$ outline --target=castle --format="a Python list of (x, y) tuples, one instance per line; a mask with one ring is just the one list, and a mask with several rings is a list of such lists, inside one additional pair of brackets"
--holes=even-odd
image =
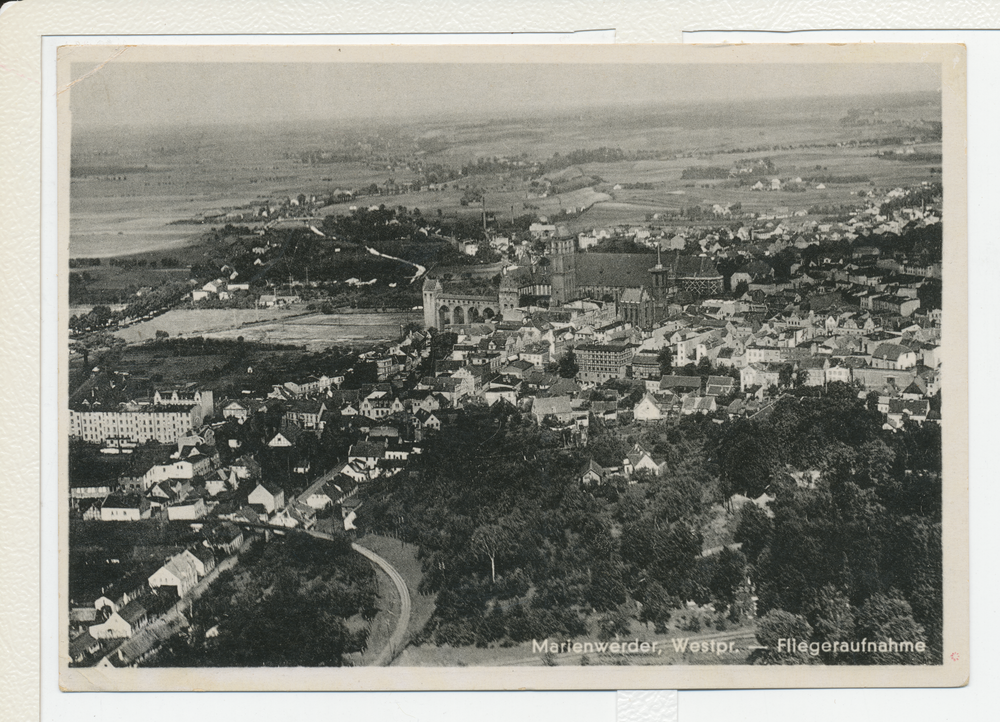
[(651, 254), (583, 253), (577, 251), (574, 237), (552, 239), (544, 259), (531, 268), (520, 268), (503, 276), (498, 290), (470, 287), (466, 284), (450, 284), (439, 279), (428, 278), (423, 285), (424, 326), (441, 328), (453, 324), (474, 323), (510, 312), (522, 306), (522, 299), (528, 297), (541, 305), (556, 307), (584, 298), (617, 303), (623, 320), (648, 329), (662, 315), (666, 305), (682, 290), (698, 298), (723, 292), (723, 278), (710, 258), (681, 255), (675, 251), (664, 254), (658, 251), (654, 265)]

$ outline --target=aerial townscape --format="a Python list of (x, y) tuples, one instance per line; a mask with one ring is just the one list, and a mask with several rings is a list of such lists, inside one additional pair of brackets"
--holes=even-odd
[(74, 129), (68, 315), (68, 649), (73, 667), (162, 667), (750, 664), (939, 664), (942, 655), (941, 448), (943, 199), (940, 95), (932, 91), (777, 99), (762, 109), (758, 103), (557, 111), (528, 118), (419, 118), (403, 123), (304, 123), (234, 132), (229, 127), (83, 126)]

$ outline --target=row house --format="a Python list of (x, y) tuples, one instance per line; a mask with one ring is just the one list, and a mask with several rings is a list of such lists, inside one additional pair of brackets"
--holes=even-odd
[(900, 295), (882, 295), (872, 299), (872, 309), (877, 312), (887, 313), (897, 315), (904, 317), (909, 317), (920, 308), (920, 299)]
[(678, 331), (670, 337), (673, 352), (674, 364), (683, 365), (690, 361), (698, 362), (705, 354), (705, 345), (708, 340), (718, 334), (717, 330), (712, 328), (704, 329)]
[(447, 401), (442, 395), (429, 390), (414, 390), (407, 393), (404, 403), (408, 405), (411, 412), (415, 414), (421, 411), (432, 412), (449, 405)]
[(754, 387), (768, 388), (779, 385), (781, 372), (788, 366), (782, 364), (766, 363), (752, 363), (740, 370), (740, 390), (744, 392)]
[(916, 352), (905, 346), (893, 343), (882, 343), (872, 352), (871, 365), (875, 368), (898, 370), (913, 368), (917, 363), (917, 356)]
[(142, 494), (132, 493), (113, 493), (106, 497), (100, 505), (100, 520), (106, 522), (129, 521), (138, 521), (151, 518), (151, 509), (149, 501)]
[(225, 401), (222, 406), (222, 415), (224, 419), (234, 419), (241, 424), (247, 420), (253, 412), (253, 406), (247, 401), (237, 399)]
[(782, 355), (781, 350), (776, 346), (760, 345), (764, 338), (757, 338), (753, 343), (746, 346), (745, 353), (746, 364), (756, 364), (776, 362), (782, 360)]
[(305, 429), (322, 432), (325, 426), (325, 416), (328, 410), (326, 404), (321, 400), (292, 400), (286, 403), (282, 419), (296, 424)]
[(214, 412), (214, 391), (194, 388), (183, 388), (185, 389), (155, 390), (152, 402), (154, 406), (175, 406), (188, 407), (194, 405), (201, 407), (204, 416), (212, 416)]
[(483, 366), (478, 366), (471, 365), (464, 366), (451, 374), (451, 378), (461, 381), (464, 385), (467, 394), (472, 395), (480, 392), (487, 383), (491, 375), (490, 368)]
[(119, 609), (108, 610), (107, 618), (99, 623), (89, 627), (88, 632), (91, 637), (96, 640), (125, 639), (130, 638), (149, 623), (150, 615), (143, 601), (137, 600), (129, 603)]
[(214, 556), (208, 548), (203, 546), (199, 546), (192, 549), (186, 550), (168, 559), (166, 563), (150, 576), (148, 582), (152, 589), (163, 587), (171, 587), (176, 589), (177, 596), (182, 598), (192, 590), (198, 582), (214, 569), (215, 563)]
[(647, 422), (655, 422), (664, 420), (675, 416), (679, 413), (680, 401), (679, 397), (671, 393), (660, 394), (647, 392), (635, 406), (633, 410), (633, 417), (636, 421)]
[(367, 396), (361, 401), (359, 411), (361, 415), (374, 419), (381, 419), (407, 410), (402, 400), (389, 392), (383, 391), (375, 391)]
[(661, 375), (661, 366), (658, 352), (650, 350), (641, 350), (634, 354), (631, 361), (632, 377), (636, 379), (658, 379)]

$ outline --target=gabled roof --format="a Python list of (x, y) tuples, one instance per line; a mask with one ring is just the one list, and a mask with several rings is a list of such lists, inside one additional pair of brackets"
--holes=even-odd
[(572, 413), (572, 404), (569, 396), (554, 396), (556, 397), (539, 398), (535, 398), (532, 405), (532, 412), (535, 416), (543, 418), (550, 414), (556, 415)]
[(133, 625), (144, 616), (147, 614), (147, 609), (140, 601), (133, 601), (118, 610), (118, 614), (121, 618), (131, 625)]
[(651, 300), (648, 293), (644, 287), (638, 288), (627, 288), (622, 294), (620, 301), (620, 303), (632, 303), (636, 304), (646, 302)]
[(286, 419), (283, 419), (276, 434), (269, 441), (273, 441), (279, 434), (285, 438), (294, 445), (299, 440), (305, 431), (297, 424)]
[(735, 387), (735, 379), (728, 376), (710, 376), (706, 383), (706, 394), (714, 396), (727, 393)]
[(875, 358), (893, 361), (898, 361), (899, 357), (908, 353), (912, 353), (911, 349), (901, 345), (892, 343), (881, 343), (872, 354), (872, 357)]
[(581, 388), (579, 386), (573, 379), (561, 378), (546, 390), (549, 396), (571, 395), (579, 393)]
[(888, 413), (893, 414), (907, 414), (915, 416), (926, 416), (930, 409), (930, 405), (928, 400), (924, 399), (910, 400), (898, 398), (889, 400), (889, 408)]
[(703, 397), (688, 397), (683, 400), (683, 409), (693, 411), (711, 411), (715, 401), (715, 396), (705, 396)]
[(283, 492), (280, 486), (272, 482), (268, 482), (260, 481), (251, 494), (260, 488), (263, 488), (267, 493), (273, 497), (277, 496)]
[(137, 509), (141, 510), (145, 509), (147, 505), (146, 499), (140, 494), (136, 493), (114, 493), (105, 498), (101, 508)]
[(660, 378), (660, 390), (678, 389), (683, 390), (697, 390), (701, 388), (702, 382), (700, 377), (696, 376), (685, 376), (667, 375)]
[(285, 402), (284, 407), (286, 413), (314, 414), (318, 414), (325, 410), (326, 406), (324, 400), (296, 399)]
[(370, 441), (361, 441), (351, 446), (347, 456), (350, 458), (383, 458), (385, 453), (386, 448), (384, 444)]

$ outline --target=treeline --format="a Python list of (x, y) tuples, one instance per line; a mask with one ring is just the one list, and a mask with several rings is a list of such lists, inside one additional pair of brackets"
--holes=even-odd
[[(391, 533), (419, 545), (425, 575), (420, 591), (437, 594), (437, 610), (417, 642), (506, 646), (542, 636), (626, 635), (638, 623), (666, 632), (668, 625), (697, 626), (683, 609), (687, 601), (713, 605), (715, 612), (702, 620), (720, 630), (754, 613), (753, 595), (757, 597), (758, 636), (765, 645), (773, 634), (820, 642), (858, 639), (924, 642), (926, 653), (845, 654), (798, 657), (756, 653), (756, 663), (939, 663), (941, 650), (941, 440), (938, 426), (906, 426), (895, 434), (883, 430), (884, 416), (857, 399), (855, 388), (834, 384), (825, 396), (783, 399), (765, 420), (716, 423), (706, 418), (685, 418), (677, 426), (657, 425), (621, 430), (594, 426), (586, 448), (565, 449), (558, 435), (525, 420), (506, 404), (465, 414), (461, 423), (429, 441), (408, 475), (371, 485), (361, 520), (366, 529)], [(581, 488), (579, 475), (587, 458), (616, 467), (638, 442), (666, 465), (659, 477), (645, 472), (594, 487)], [(718, 503), (733, 504), (736, 548), (702, 558), (712, 507)], [(737, 512), (739, 495), (769, 498), (763, 508), (746, 502)]]
[[(668, 475), (630, 488), (602, 487), (596, 494), (580, 488), (579, 473), (584, 460), (579, 450), (564, 449), (559, 435), (520, 417), (513, 407), (500, 403), (486, 411), (467, 411), (461, 423), (429, 441), (409, 476), (374, 484), (370, 491), (362, 521), (371, 530), (393, 533), (419, 545), (425, 576), (420, 591), (437, 594), (436, 611), (421, 637), (437, 644), (507, 645), (552, 635), (583, 636), (593, 624), (602, 637), (624, 632), (635, 621), (664, 627), (685, 599), (716, 600), (723, 612), (736, 591), (733, 587), (713, 592), (697, 561), (701, 553), (703, 516), (715, 492), (704, 449), (704, 421), (696, 421), (671, 431), (662, 443), (668, 457)], [(620, 461), (628, 445), (602, 435), (594, 447), (619, 444), (603, 453)], [(636, 618), (636, 601), (642, 602), (643, 613)]]
[(895, 154), (881, 153), (875, 155), (884, 160), (890, 160), (910, 162), (933, 163), (941, 164), (942, 160), (942, 153), (925, 153)]
[(302, 346), (284, 343), (245, 341), (242, 336), (236, 339), (204, 337), (200, 336), (170, 338), (167, 331), (157, 331), (155, 338), (146, 341), (146, 345), (162, 352), (169, 352), (176, 356), (225, 355), (240, 357), (253, 351), (274, 351), (301, 350)]
[(702, 180), (729, 179), (732, 175), (732, 168), (708, 166), (694, 166), (683, 170), (681, 176), (681, 180)]
[(885, 201), (880, 207), (880, 214), (885, 215), (891, 215), (893, 211), (908, 207), (919, 206), (923, 203), (940, 203), (943, 196), (943, 184), (939, 182), (910, 189), (902, 196)]
[(653, 152), (627, 152), (619, 148), (600, 147), (596, 149), (576, 149), (564, 155), (557, 152), (550, 158), (542, 163), (542, 173), (548, 173), (575, 165), (591, 163), (607, 163), (654, 158), (658, 155)]
[(838, 184), (871, 183), (870, 176), (857, 174), (852, 175), (812, 175), (807, 177), (803, 177), (803, 182), (807, 183), (826, 184)]
[[(855, 390), (838, 383), (825, 398), (781, 399), (766, 420), (724, 423), (713, 443), (724, 497), (737, 493), (753, 498), (769, 495), (768, 512), (749, 502), (741, 508), (736, 536), (757, 594), (760, 644), (773, 647), (754, 656), (757, 663), (906, 664), (942, 663), (941, 478), (942, 463), (940, 426), (934, 424), (908, 425), (894, 434), (883, 430), (884, 415), (857, 399)], [(870, 654), (825, 652), (817, 655), (777, 654), (772, 643), (782, 636), (821, 643), (859, 640), (924, 642), (927, 652)], [(814, 471), (818, 474), (795, 477), (793, 471)]]
[(119, 311), (112, 311), (107, 305), (97, 305), (88, 314), (73, 315), (69, 320), (70, 332), (81, 333), (96, 331), (106, 328), (113, 328), (123, 321), (137, 319), (163, 310), (180, 301), (187, 292), (186, 285), (175, 283), (169, 283), (153, 289), (140, 297), (132, 296), (125, 308)]
[[(108, 264), (113, 267), (125, 269), (146, 268), (156, 268), (158, 264), (157, 259), (122, 257), (109, 258)], [(163, 257), (159, 262), (160, 267), (165, 268), (183, 268), (188, 266), (180, 262), (176, 258), (170, 257)], [(99, 265), (99, 258), (98, 263), (93, 265)]]
[(374, 570), (366, 560), (352, 550), (349, 539), (342, 535), (331, 541), (295, 534), (266, 543), (258, 542), (240, 556), (240, 566), (222, 573), (189, 612), (190, 624), (185, 634), (173, 636), (147, 666), (164, 667), (342, 667), (345, 655), (362, 650), (367, 640), (367, 628), (352, 633), (345, 622), (356, 615), (370, 622), (376, 616), (378, 593)]

